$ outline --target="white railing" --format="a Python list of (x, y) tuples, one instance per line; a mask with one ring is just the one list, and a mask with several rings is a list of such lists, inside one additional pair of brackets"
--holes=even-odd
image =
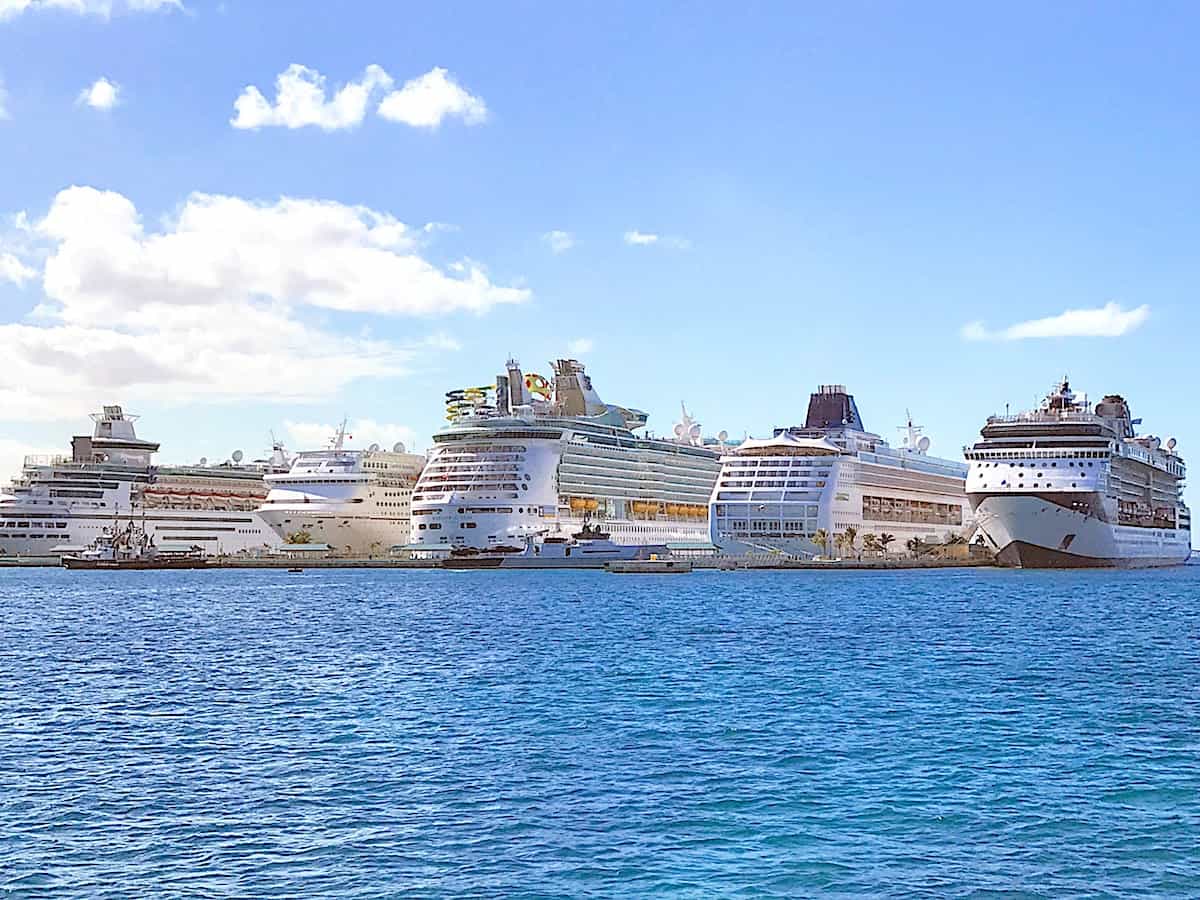
[(24, 458), (24, 466), (28, 467), (37, 466), (63, 465), (72, 463), (73, 459), (69, 456), (59, 454), (55, 455), (26, 455)]
[(987, 418), (987, 424), (1051, 423), (1057, 422), (1103, 423), (1105, 419), (1093, 413), (1077, 411), (1064, 411), (1032, 410), (1010, 415), (992, 415)]

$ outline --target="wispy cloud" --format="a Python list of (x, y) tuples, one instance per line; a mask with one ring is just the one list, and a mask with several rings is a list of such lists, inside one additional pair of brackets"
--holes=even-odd
[(0, 282), (10, 282), (16, 285), (20, 286), (37, 275), (36, 271), (25, 264), (12, 253), (0, 252)]
[(1058, 315), (1021, 322), (996, 330), (988, 329), (982, 321), (970, 322), (962, 328), (962, 337), (967, 340), (978, 341), (990, 340), (1009, 341), (1038, 338), (1087, 337), (1118, 337), (1130, 332), (1141, 326), (1150, 315), (1150, 307), (1146, 304), (1127, 311), (1115, 302), (1110, 302), (1101, 307), (1095, 308), (1067, 310)]
[(683, 250), (690, 249), (692, 243), (685, 238), (674, 236), (643, 232), (635, 229), (624, 232), (623, 239), (626, 244), (632, 246), (651, 246), (656, 245)]
[(652, 233), (644, 233), (637, 230), (625, 231), (623, 238), (625, 243), (632, 246), (647, 246), (657, 243), (659, 239), (659, 235)]
[(91, 15), (107, 20), (116, 12), (149, 12), (168, 9), (185, 9), (179, 0), (0, 0), (0, 21), (13, 18), (25, 12), (52, 9), (84, 15)]
[(570, 353), (577, 355), (583, 355), (591, 352), (594, 346), (594, 341), (589, 338), (577, 338), (570, 341), (567, 346)]
[[(6, 120), (10, 118), (7, 106), (8, 93), (4, 85), (3, 78), (0, 76), (0, 121)], [(5, 0), (0, 0), (0, 7), (1, 9)]]
[(104, 77), (101, 77), (87, 87), (82, 90), (77, 99), (78, 104), (102, 111), (108, 111), (114, 108), (120, 101), (120, 86)]
[(552, 230), (542, 235), (543, 242), (547, 244), (553, 253), (558, 254), (564, 253), (575, 246), (575, 241), (574, 236), (571, 232), (560, 230)]

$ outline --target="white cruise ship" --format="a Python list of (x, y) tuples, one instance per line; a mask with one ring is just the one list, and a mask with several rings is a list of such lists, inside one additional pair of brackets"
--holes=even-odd
[(1128, 404), (1120, 395), (1107, 395), (1094, 406), (1076, 397), (1065, 377), (1035, 410), (1010, 415), (990, 417), (981, 432), (983, 440), (964, 450), (971, 467), (967, 490), (981, 533), (997, 553), (1001, 565), (1032, 567), (1142, 567), (1186, 563), (1191, 551), (1190, 514), (1181, 497), (1186, 469), (1172, 438), (1163, 445), (1157, 437), (1136, 435)]
[(264, 475), (287, 469), (288, 462), (282, 446), (276, 445), (271, 458), (243, 464), (241, 451), (235, 452), (230, 462), (214, 465), (156, 467), (152, 460), (160, 444), (137, 438), (133, 416), (125, 414), (120, 406), (105, 406), (100, 414), (93, 414), (94, 434), (73, 437), (71, 456), (27, 457), (21, 476), (8, 487), (0, 489), (0, 553), (7, 555), (50, 556), (85, 547), (109, 529), (135, 521), (160, 548), (179, 551), (201, 546), (208, 554), (228, 554), (269, 549), (279, 541), (255, 511), (265, 495)]
[(677, 427), (675, 440), (635, 435), (648, 421), (644, 412), (603, 403), (580, 362), (563, 358), (553, 365), (553, 378), (524, 373), (513, 359), (494, 385), (448, 392), (447, 417), (451, 422), (434, 437), (435, 446), (413, 496), (412, 550), (436, 554), (453, 550), (522, 549), (533, 536), (573, 536), (588, 526), (590, 535), (605, 535), (618, 545), (707, 541), (707, 502), (719, 468), (719, 452), (701, 444), (699, 426), (687, 419)]
[[(942, 542), (950, 535), (970, 535), (970, 507), (964, 492), (967, 465), (926, 455), (930, 439), (920, 436), (920, 428), (909, 423), (904, 447), (892, 448), (880, 436), (866, 431), (854, 399), (842, 385), (823, 385), (810, 397), (805, 426), (776, 428), (771, 439), (749, 439), (723, 458), (720, 478), (712, 493), (710, 517), (712, 541), (728, 553), (775, 552), (806, 556), (833, 552), (835, 538), (853, 528), (857, 534), (856, 549), (866, 535), (891, 535), (898, 545), (884, 548), (893, 553), (914, 537), (926, 542)], [(812, 537), (822, 530), (828, 537), (828, 546), (817, 546)]]
[(409, 537), (411, 492), (426, 460), (423, 455), (408, 453), (402, 444), (396, 444), (391, 451), (382, 451), (377, 444), (366, 450), (345, 449), (346, 432), (344, 421), (325, 450), (300, 452), (289, 471), (270, 475), (265, 479), (270, 489), (258, 512), (285, 544), (323, 544), (340, 555), (375, 555), (407, 542)]

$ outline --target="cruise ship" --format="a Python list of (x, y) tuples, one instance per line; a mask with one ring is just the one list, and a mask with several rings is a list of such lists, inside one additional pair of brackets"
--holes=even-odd
[(1065, 377), (1046, 396), (1039, 408), (1014, 415), (990, 416), (981, 431), (982, 440), (964, 451), (971, 466), (967, 490), (981, 532), (1003, 565), (1027, 567), (1146, 567), (1186, 563), (1191, 551), (1190, 513), (1181, 497), (1187, 468), (1176, 450), (1176, 440), (1136, 435), (1128, 403), (1120, 395), (1108, 395), (1093, 406), (1084, 398), (1077, 398)]
[[(878, 435), (866, 430), (853, 397), (843, 385), (822, 385), (810, 398), (804, 425), (776, 428), (771, 438), (746, 440), (722, 458), (720, 476), (711, 496), (710, 524), (712, 541), (729, 553), (769, 552), (803, 556), (858, 552), (866, 535), (890, 535), (899, 545), (883, 549), (894, 552), (912, 538), (937, 544), (955, 536), (970, 537), (972, 514), (964, 489), (967, 465), (927, 455), (931, 442), (909, 420), (904, 446), (894, 449)], [(858, 535), (852, 548), (841, 539), (850, 528)], [(814, 542), (814, 534), (827, 536), (823, 547)]]
[(73, 437), (71, 456), (27, 457), (21, 474), (8, 488), (0, 488), (0, 555), (53, 556), (84, 548), (106, 532), (134, 522), (163, 550), (186, 550), (198, 546), (211, 555), (264, 550), (278, 543), (274, 533), (255, 511), (266, 494), (264, 475), (288, 469), (288, 461), (282, 445), (276, 444), (270, 458), (243, 464), (243, 454), (237, 450), (230, 461), (216, 465), (156, 466), (152, 460), (160, 444), (137, 437), (133, 417), (114, 404), (93, 415), (93, 434)]
[(708, 541), (707, 502), (719, 469), (720, 452), (702, 443), (699, 426), (688, 417), (676, 426), (673, 439), (634, 434), (648, 423), (646, 413), (602, 402), (580, 361), (562, 358), (554, 363), (552, 377), (523, 372), (514, 359), (490, 385), (451, 391), (447, 394), (447, 426), (434, 436), (434, 447), (413, 495), (411, 546), (420, 555), (479, 550), (521, 550), (531, 538), (600, 534), (615, 543), (644, 545)]
[(271, 474), (265, 478), (270, 491), (257, 511), (285, 544), (320, 544), (341, 555), (373, 555), (387, 552), (394, 546), (406, 544), (409, 538), (411, 497), (413, 488), (425, 462), (425, 455), (409, 453), (399, 442), (388, 452), (374, 444), (365, 450), (346, 449), (346, 422), (342, 422), (326, 450), (300, 452), (288, 472)]

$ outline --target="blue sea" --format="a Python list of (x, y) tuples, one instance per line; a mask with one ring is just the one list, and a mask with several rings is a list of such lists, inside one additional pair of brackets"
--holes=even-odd
[(685, 576), (618, 576), (597, 572), (270, 571), (136, 572), (0, 571), (0, 895), (21, 897), (776, 896), (1200, 896), (1200, 566), (1155, 572), (706, 572)]

